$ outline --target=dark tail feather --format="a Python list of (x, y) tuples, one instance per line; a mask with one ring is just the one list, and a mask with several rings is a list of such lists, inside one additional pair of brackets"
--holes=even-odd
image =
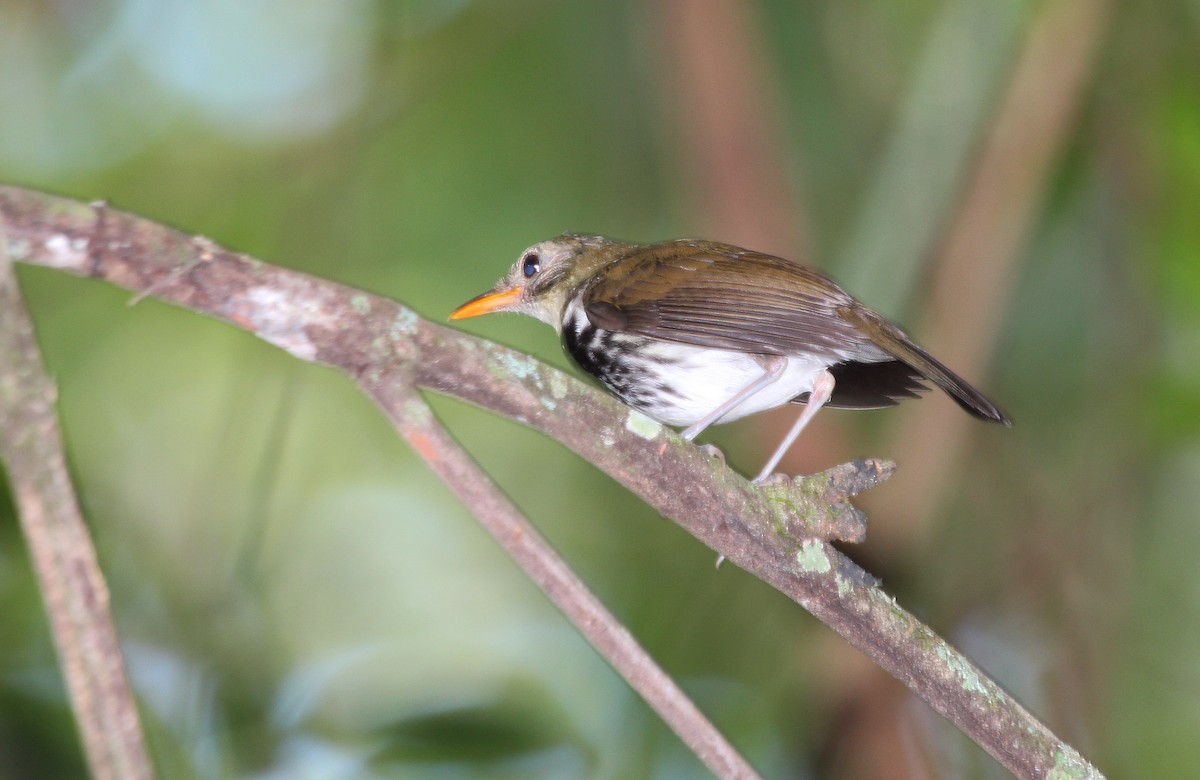
[(919, 371), (901, 360), (895, 359), (881, 362), (866, 363), (851, 361), (830, 366), (828, 370), (834, 376), (834, 388), (831, 398), (826, 405), (831, 408), (860, 409), (876, 409), (894, 406), (903, 400), (916, 397), (929, 389)]

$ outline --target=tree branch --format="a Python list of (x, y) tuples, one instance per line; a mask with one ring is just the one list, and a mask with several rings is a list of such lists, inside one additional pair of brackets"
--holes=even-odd
[(897, 604), (866, 573), (823, 539), (858, 537), (866, 525), (846, 499), (889, 475), (891, 465), (867, 460), (760, 490), (656, 423), (599, 392), (522, 354), (424, 320), (407, 307), (377, 296), (262, 263), (127, 214), (13, 188), (0, 188), (0, 223), (7, 227), (12, 258), (107, 280), (237, 325), (302, 359), (337, 367), (351, 374), (395, 420), (405, 418), (400, 406), (412, 399), (397, 389), (417, 385), (479, 405), (549, 434), (609, 474), (705, 544), (792, 598), (913, 690), (1019, 777), (1101, 777), (1098, 771), (1054, 735), (971, 662)]
[(624, 678), (719, 778), (760, 778), (746, 760), (725, 739), (610, 611), (606, 608), (461, 447), (447, 433), (411, 383), (359, 380), (365, 392), (380, 404), (397, 429), (494, 538), (612, 666)]
[(0, 221), (0, 458), (5, 464), (45, 605), (67, 688), (81, 733), (90, 775), (101, 780), (139, 780), (154, 776), (143, 739), (137, 709), (127, 676), (109, 604), (109, 594), (67, 470), (55, 409), (57, 390), (42, 365), (31, 322), (19, 291), (5, 238), (5, 224)]

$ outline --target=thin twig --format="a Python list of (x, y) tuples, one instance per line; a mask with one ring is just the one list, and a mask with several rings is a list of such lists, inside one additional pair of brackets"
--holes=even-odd
[[(714, 550), (792, 598), (895, 676), (1020, 778), (1044, 778), (1052, 772), (1072, 778), (1097, 778), (1101, 774), (953, 647), (893, 601), (869, 575), (822, 539), (830, 527), (840, 536), (862, 519), (845, 499), (889, 474), (888, 465), (867, 461), (764, 491), (756, 488), (668, 430), (592, 388), (525, 355), (427, 321), (399, 303), (221, 250), (163, 284), (174, 263), (191, 263), (195, 246), (188, 236), (133, 216), (110, 210), (102, 221), (83, 204), (20, 189), (0, 187), (0, 222), (7, 226), (13, 258), (104, 279), (136, 291), (157, 284), (155, 296), (237, 325), (304, 360), (337, 366), (366, 386), (417, 385), (477, 404), (549, 434), (600, 468)], [(397, 396), (376, 398), (388, 405), (405, 402)], [(388, 414), (403, 418), (403, 410), (388, 408)]]
[(365, 381), (362, 389), (379, 403), (408, 442), (495, 539), (599, 652), (719, 778), (759, 778), (760, 777), (616, 618), (588, 588), (461, 447), (449, 435), (411, 385)]
[(9, 476), (71, 700), (83, 741), (85, 756), (92, 776), (104, 780), (138, 780), (154, 776), (144, 741), (136, 705), (128, 680), (109, 604), (109, 593), (68, 474), (55, 409), (57, 391), (43, 367), (30, 318), (19, 292), (3, 224), (0, 224), (0, 453)]

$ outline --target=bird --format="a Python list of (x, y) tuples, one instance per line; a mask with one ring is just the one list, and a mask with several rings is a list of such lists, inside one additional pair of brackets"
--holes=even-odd
[(627, 405), (668, 426), (682, 427), (681, 436), (690, 442), (712, 424), (725, 423), (790, 403), (803, 404), (803, 410), (753, 482), (761, 486), (820, 408), (870, 409), (891, 407), (936, 385), (973, 417), (1011, 427), (1011, 419), (987, 397), (913, 341), (894, 323), (858, 301), (823, 273), (799, 262), (715, 241), (685, 238), (654, 243), (632, 243), (594, 235), (566, 233), (525, 249), (508, 272), (492, 289), (454, 309), (449, 318), (456, 320), (497, 312), (526, 314), (553, 326), (574, 363)]

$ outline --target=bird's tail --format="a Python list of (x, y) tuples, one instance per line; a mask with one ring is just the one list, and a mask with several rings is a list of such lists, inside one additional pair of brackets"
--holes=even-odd
[(999, 423), (1011, 428), (1011, 419), (995, 404), (969, 383), (912, 341), (905, 333), (881, 316), (864, 307), (858, 308), (844, 307), (838, 311), (843, 317), (863, 330), (876, 345), (908, 365), (941, 388), (967, 412), (981, 419)]

